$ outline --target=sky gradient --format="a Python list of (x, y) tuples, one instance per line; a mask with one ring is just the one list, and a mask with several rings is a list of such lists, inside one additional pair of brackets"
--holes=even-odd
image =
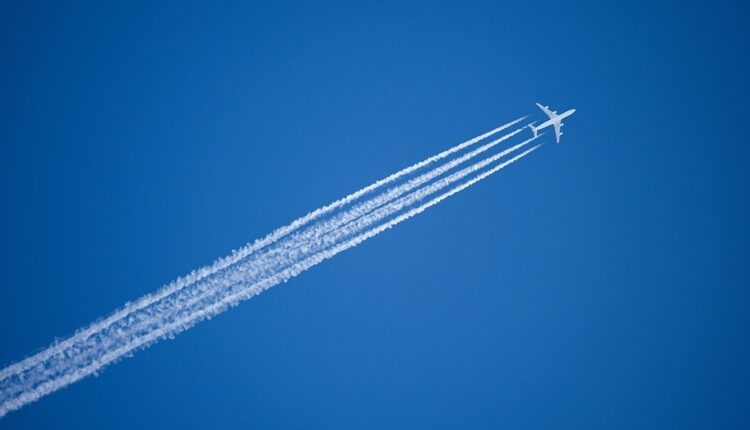
[(132, 300), (304, 214), (406, 166), (526, 113), (542, 119), (533, 103), (539, 101), (559, 110), (575, 108), (560, 145), (547, 144), (529, 157), (413, 219), (220, 316), (3, 418), (0, 428), (374, 428), (749, 428), (750, 422), (748, 219), (747, 166), (748, 6), (726, 2), (630, 2), (625, 6), (590, 3), (379, 2), (368, 3), (276, 2), (237, 4), (131, 2), (126, 5), (6, 3), (0, 14), (0, 87), (4, 102), (0, 107), (0, 189), (4, 203), (0, 216), (0, 367), (15, 362)]

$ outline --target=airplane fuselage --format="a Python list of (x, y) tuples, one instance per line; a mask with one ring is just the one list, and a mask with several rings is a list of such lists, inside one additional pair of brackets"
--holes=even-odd
[(556, 123), (561, 123), (563, 119), (571, 115), (575, 112), (575, 109), (571, 109), (550, 119), (535, 127), (538, 130), (545, 128), (549, 126), (553, 126)]

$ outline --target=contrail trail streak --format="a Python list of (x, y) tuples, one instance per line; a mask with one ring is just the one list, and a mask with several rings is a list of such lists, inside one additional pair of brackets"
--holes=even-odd
[(135, 302), (128, 303), (122, 308), (103, 320), (94, 323), (88, 327), (77, 332), (72, 336), (34, 355), (0, 370), (0, 381), (18, 373), (33, 367), (75, 343), (82, 340), (124, 318), (135, 311), (145, 308), (171, 294), (233, 264), (260, 249), (273, 243), (303, 226), (339, 208), (344, 206), (369, 193), (428, 165), (445, 158), (518, 123), (524, 120), (524, 116), (466, 141), (393, 174), (328, 205), (311, 212), (304, 216), (258, 240), (209, 265), (193, 271), (187, 275), (179, 278), (156, 292), (144, 296)]
[[(294, 258), (289, 256), (302, 246), (312, 247), (317, 243), (329, 244), (338, 240), (348, 234), (353, 234), (356, 228), (361, 229), (372, 223), (393, 212), (392, 208), (381, 209), (373, 215), (364, 215), (390, 201), (395, 197), (417, 188), (415, 184), (408, 183), (363, 204), (364, 208), (351, 210), (330, 228), (318, 225), (311, 228), (311, 233), (301, 234), (290, 239), (292, 245), (282, 244), (278, 247), (260, 255), (256, 260), (245, 263), (250, 269), (239, 267), (229, 276), (221, 277), (210, 285), (196, 287), (197, 292), (190, 292), (186, 300), (175, 299), (169, 306), (180, 312), (207, 298), (210, 294), (224, 291), (220, 289), (248, 281), (248, 272), (253, 272), (272, 264), (279, 265), (287, 264), (291, 265)], [(450, 182), (456, 181), (496, 160), (516, 151), (531, 141), (527, 140), (503, 151), (460, 172), (449, 177)], [(424, 175), (426, 179), (417, 181), (419, 186), (426, 183), (427, 179), (431, 179), (447, 171), (456, 165), (452, 162)], [(164, 319), (172, 318), (172, 314), (165, 314)], [(137, 326), (132, 330), (136, 331), (143, 328)], [(356, 222), (355, 227), (346, 227)], [(465, 160), (457, 159), (456, 162)]]
[[(500, 143), (517, 134), (524, 129), (520, 128), (515, 131), (498, 138), (487, 144), (446, 164), (424, 174), (417, 178), (411, 180), (406, 184), (400, 186), (390, 190), (371, 200), (361, 203), (354, 208), (346, 212), (342, 215), (338, 215), (334, 220), (330, 220), (320, 225), (316, 225), (312, 233), (320, 234), (330, 228), (337, 227), (342, 223), (350, 222), (351, 220), (372, 209), (381, 205), (403, 193), (423, 184), (441, 174), (475, 156), (490, 149)], [(85, 341), (92, 335), (98, 332), (90, 330), (88, 336), (78, 339), (70, 339), (55, 345), (55, 350), (47, 352), (47, 358)], [(100, 331), (117, 323), (119, 321), (113, 321), (99, 330)], [(414, 166), (421, 166), (418, 164), (401, 171), (412, 171), (417, 169)], [(23, 370), (19, 370), (15, 373), (34, 367), (34, 364), (30, 363)], [(139, 311), (137, 309), (132, 309), (129, 314)], [(152, 300), (152, 304), (159, 300)], [(425, 161), (436, 159), (434, 157)], [(463, 147), (468, 146), (464, 142)], [(516, 123), (516, 121), (509, 123), (510, 124)], [(209, 284), (206, 288), (212, 287)], [(171, 292), (173, 295), (176, 291)], [(169, 296), (165, 295), (162, 298)], [(451, 150), (443, 152), (446, 153)]]
[[(315, 265), (415, 215), (507, 166), (537, 149), (537, 145), (468, 180), (463, 180), (531, 142), (532, 138), (431, 183), (428, 182), (521, 131), (517, 130), (487, 144), (329, 219), (315, 224), (303, 231), (294, 233), (303, 223), (230, 263), (187, 284), (180, 289), (131, 311), (118, 320), (84, 338), (64, 341), (67, 345), (47, 354), (39, 363), (20, 366), (15, 371), (0, 374), (0, 417), (11, 411), (100, 370), (107, 365), (164, 337), (171, 337), (271, 287), (288, 280)], [(324, 215), (324, 210), (357, 194), (362, 195), (397, 179), (387, 180), (397, 174), (403, 176), (439, 159), (440, 154), (447, 156), (476, 142), (468, 141), (415, 165), (370, 186), (332, 204), (313, 212), (318, 218)], [(408, 209), (433, 194), (459, 181), (464, 182), (415, 209)], [(494, 130), (498, 131), (518, 123), (520, 119)], [(241, 251), (214, 264), (227, 261)]]
[[(210, 276), (210, 279), (186, 287), (185, 291), (179, 292), (172, 298), (163, 300), (158, 310), (148, 313), (133, 312), (126, 322), (116, 322), (112, 325), (116, 330), (100, 332), (71, 345), (58, 353), (66, 357), (62, 364), (55, 367), (53, 359), (42, 368), (32, 372), (25, 378), (24, 386), (31, 386), (55, 376), (60, 372), (60, 366), (70, 368), (73, 363), (85, 362), (97, 356), (114, 344), (121, 342), (123, 338), (142, 331), (154, 324), (154, 315), (158, 315), (162, 320), (171, 318), (175, 312), (183, 312), (219, 289), (245, 281), (254, 273), (258, 273), (270, 266), (276, 266), (294, 259), (289, 257), (298, 252), (301, 247), (309, 246), (326, 238), (328, 233), (355, 220), (399, 196), (419, 187), (470, 159), (492, 148), (500, 143), (521, 132), (525, 128), (519, 128), (449, 162), (408, 181), (352, 208), (328, 220), (316, 223), (307, 230), (283, 239), (283, 243), (279, 247), (263, 250), (250, 264), (255, 267), (243, 271), (240, 266), (236, 267), (225, 276)], [(502, 157), (518, 149), (527, 143), (523, 143), (502, 151), (497, 157)], [(0, 383), (0, 394), (4, 393), (3, 386), (13, 385)]]
[[(24, 383), (19, 386), (11, 383), (0, 384), (0, 388), (10, 385), (6, 390), (0, 390), (4, 397), (11, 397), (19, 391), (51, 378), (59, 377), (59, 373), (63, 373), (81, 364), (94, 359), (113, 344), (121, 343), (123, 338), (132, 337), (132, 333), (141, 333), (155, 324), (155, 318), (170, 319), (173, 312), (181, 312), (190, 308), (216, 291), (242, 281), (246, 282), (269, 266), (279, 266), (290, 265), (295, 259), (291, 256), (301, 243), (310, 245), (326, 240), (330, 244), (334, 239), (326, 238), (326, 229), (322, 229), (318, 223), (311, 228), (312, 234), (308, 232), (296, 234), (275, 248), (262, 253), (254, 259), (234, 268), (230, 276), (221, 276), (208, 282), (200, 284), (183, 293), (160, 304), (160, 308), (142, 315), (137, 314), (132, 317), (134, 322), (116, 326), (112, 332), (105, 332), (95, 338), (89, 339), (65, 352), (63, 360), (52, 360), (44, 366), (25, 376)], [(497, 139), (470, 153), (456, 159), (373, 199), (374, 203), (360, 212), (365, 213), (416, 186), (420, 185), (481, 152), (518, 132), (518, 130)], [(490, 158), (451, 176), (451, 180), (459, 179), (491, 162), (519, 149), (528, 143), (527, 141), (509, 148)], [(347, 217), (347, 223), (357, 219), (360, 214), (356, 214)], [(342, 234), (337, 234), (335, 241), (340, 238)], [(354, 213), (357, 208), (349, 210)], [(291, 241), (292, 245), (285, 244)]]

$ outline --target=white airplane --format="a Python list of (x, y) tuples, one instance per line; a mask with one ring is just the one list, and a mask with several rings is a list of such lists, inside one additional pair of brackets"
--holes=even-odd
[(571, 115), (575, 112), (575, 109), (571, 109), (563, 113), (558, 115), (557, 112), (549, 110), (548, 106), (544, 106), (538, 103), (535, 104), (550, 118), (538, 126), (534, 127), (531, 123), (529, 126), (533, 132), (535, 138), (539, 130), (547, 127), (553, 125), (555, 130), (556, 142), (559, 143), (560, 141), (560, 136), (563, 134), (561, 130), (562, 125), (562, 120), (567, 117)]

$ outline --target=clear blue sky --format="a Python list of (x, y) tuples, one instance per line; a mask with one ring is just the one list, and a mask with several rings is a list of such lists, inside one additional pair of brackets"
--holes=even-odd
[(167, 282), (312, 210), (409, 164), (523, 114), (536, 114), (536, 100), (558, 109), (577, 108), (560, 145), (546, 145), (530, 157), (418, 217), (218, 317), (4, 418), (0, 428), (488, 428), (750, 428), (748, 220), (748, 6), (741, 2), (538, 2), (298, 2), (240, 4), (125, 2), (3, 4), (0, 14), (0, 191), (3, 203), (0, 213), (0, 367), (9, 364)]

